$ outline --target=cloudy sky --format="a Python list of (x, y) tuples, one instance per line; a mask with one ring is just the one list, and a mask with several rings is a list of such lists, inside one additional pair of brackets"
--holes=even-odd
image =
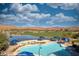
[(42, 27), (57, 27), (72, 26), (79, 26), (79, 5), (78, 3), (74, 4), (76, 3), (64, 3), (66, 4), (62, 3), (47, 3), (49, 4), (45, 3), (31, 3), (27, 4), (25, 3), (21, 4), (23, 3), (9, 4), (4, 4), (6, 3), (2, 4), (4, 3), (0, 4), (0, 24), (3, 25), (13, 25), (27, 27), (35, 27), (35, 26), (39, 27), (37, 26)]

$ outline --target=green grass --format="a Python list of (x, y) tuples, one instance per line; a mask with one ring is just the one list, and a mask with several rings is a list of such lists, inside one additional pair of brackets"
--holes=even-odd
[(79, 44), (79, 40), (72, 40), (72, 42), (78, 42)]
[(42, 36), (51, 37), (55, 36), (66, 37), (71, 37), (74, 33), (75, 32), (63, 31), (46, 31), (40, 32), (42, 31), (36, 31), (39, 33), (34, 33), (33, 31), (29, 32), (27, 31), (21, 34), (24, 35), (29, 35), (38, 36)]

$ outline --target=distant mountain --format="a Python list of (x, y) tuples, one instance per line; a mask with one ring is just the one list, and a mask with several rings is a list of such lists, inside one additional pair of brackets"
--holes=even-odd
[(0, 25), (0, 30), (10, 30), (16, 28), (16, 26), (12, 26), (6, 25)]
[(22, 27), (10, 26), (6, 25), (8, 26), (4, 25), (0, 25), (0, 30), (63, 30), (63, 28), (61, 27)]
[(35, 30), (62, 30), (64, 28), (54, 27), (45, 27), (47, 28), (43, 27), (30, 27), (26, 28), (21, 28), (24, 29)]
[(68, 27), (20, 27), (12, 26), (4, 25), (0, 25), (0, 30), (52, 30), (59, 31), (57, 30), (61, 31), (59, 30), (63, 31), (61, 30), (66, 31), (64, 30), (71, 31), (79, 31), (79, 27), (78, 26)]
[(79, 26), (73, 26), (71, 27), (66, 27), (65, 29), (69, 30), (70, 31), (79, 31)]

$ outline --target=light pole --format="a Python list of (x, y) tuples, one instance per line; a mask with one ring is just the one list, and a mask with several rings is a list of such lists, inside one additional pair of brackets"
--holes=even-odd
[(38, 53), (40, 57), (40, 43), (39, 45), (39, 50)]
[(39, 52), (38, 50), (39, 57), (41, 54), (41, 50), (42, 48), (40, 42), (39, 44)]
[(38, 53), (40, 57), (42, 47), (41, 46), (41, 42), (43, 38), (41, 35), (38, 39), (39, 43), (39, 50)]

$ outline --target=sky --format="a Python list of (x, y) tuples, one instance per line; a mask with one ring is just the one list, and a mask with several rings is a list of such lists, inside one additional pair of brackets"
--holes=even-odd
[(25, 27), (65, 27), (69, 26), (67, 27), (72, 26), (79, 26), (79, 3), (0, 3), (0, 25), (11, 25)]

